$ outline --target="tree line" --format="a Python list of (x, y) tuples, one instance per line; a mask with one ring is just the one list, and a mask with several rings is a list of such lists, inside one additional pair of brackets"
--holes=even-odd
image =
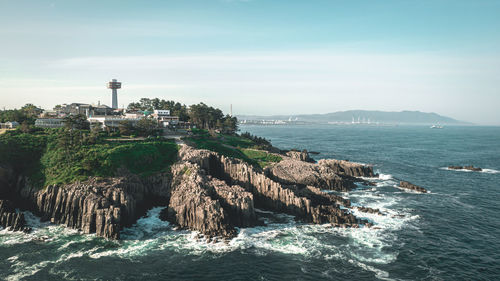
[(153, 111), (154, 109), (163, 110), (170, 110), (171, 115), (178, 116), (180, 121), (190, 122), (198, 128), (200, 129), (213, 130), (217, 130), (227, 134), (233, 134), (237, 132), (238, 128), (238, 119), (229, 115), (224, 115), (220, 109), (209, 106), (204, 103), (194, 104), (188, 107), (185, 105), (178, 102), (170, 101), (156, 98), (152, 99), (146, 98), (142, 98), (137, 102), (128, 104), (128, 109), (131, 110)]

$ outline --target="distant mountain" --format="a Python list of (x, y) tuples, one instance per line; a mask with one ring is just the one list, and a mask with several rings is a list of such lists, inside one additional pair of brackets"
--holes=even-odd
[(239, 120), (286, 120), (317, 123), (340, 122), (353, 122), (367, 123), (375, 123), (377, 122), (385, 124), (441, 124), (445, 125), (450, 124), (471, 124), (466, 122), (461, 121), (434, 113), (428, 113), (417, 111), (407, 111), (395, 112), (379, 111), (357, 110), (349, 110), (323, 114), (312, 114), (290, 115), (256, 116), (258, 115), (241, 115), (237, 116)]

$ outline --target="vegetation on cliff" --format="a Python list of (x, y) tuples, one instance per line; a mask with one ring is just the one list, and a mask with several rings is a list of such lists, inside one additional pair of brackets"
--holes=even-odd
[(210, 133), (206, 130), (198, 130), (194, 129), (192, 137), (184, 138), (186, 142), (195, 147), (201, 149), (205, 149), (219, 153), (225, 156), (240, 159), (252, 165), (263, 168), (273, 162), (280, 162), (283, 158), (266, 150), (272, 147), (269, 141), (253, 136), (248, 133), (244, 133), (240, 135), (230, 135), (218, 133)]
[(16, 173), (29, 177), (33, 184), (42, 187), (52, 184), (60, 184), (86, 180), (90, 176), (108, 177), (116, 175), (120, 168), (125, 168), (132, 173), (145, 176), (159, 172), (167, 171), (170, 165), (176, 161), (178, 147), (174, 142), (158, 138), (140, 141), (128, 142), (106, 141), (106, 133), (86, 130), (52, 129), (46, 130), (36, 130), (30, 133), (24, 133), (20, 130), (10, 131), (0, 136), (0, 165), (12, 167)]

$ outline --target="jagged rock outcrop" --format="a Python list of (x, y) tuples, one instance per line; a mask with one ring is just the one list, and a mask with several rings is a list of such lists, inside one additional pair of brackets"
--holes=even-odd
[(468, 166), (449, 166), (448, 169), (459, 170), (466, 169), (464, 170), (477, 171), (482, 171), (482, 168), (478, 167), (475, 167), (472, 165)]
[(237, 233), (233, 226), (251, 226), (255, 224), (256, 220), (252, 194), (237, 185), (229, 186), (225, 182), (206, 175), (201, 169), (198, 164), (190, 163), (180, 163), (172, 166), (173, 181), (167, 217), (183, 228), (199, 231), (207, 237), (221, 236), (226, 238), (234, 236)]
[(7, 200), (0, 200), (0, 226), (8, 229), (14, 231), (21, 231), (28, 232), (30, 228), (26, 227), (26, 222), (23, 213), (16, 212), (14, 205), (11, 201)]
[(245, 163), (238, 159), (229, 158), (207, 150), (200, 150), (185, 146), (179, 150), (179, 160), (187, 162), (197, 164), (209, 174), (214, 177), (225, 180), (228, 184), (236, 184), (243, 187), (254, 195), (255, 206), (259, 208), (289, 213), (306, 222), (319, 223), (331, 223), (335, 225), (350, 226), (356, 226), (362, 221), (354, 217), (347, 209), (340, 208), (341, 204), (349, 206), (350, 202), (340, 197), (322, 192), (320, 189), (302, 184), (283, 184), (268, 177), (261, 171)]
[(307, 151), (307, 150), (298, 151), (296, 150), (291, 150), (286, 153), (287, 156), (291, 158), (296, 160), (308, 162), (313, 163), (316, 161), (310, 157), (308, 152)]
[(377, 175), (373, 171), (373, 167), (357, 163), (344, 160), (327, 159), (323, 159), (318, 161), (319, 166), (324, 166), (330, 168), (335, 173), (341, 175), (345, 175), (353, 177), (374, 177)]
[(267, 169), (271, 178), (283, 184), (300, 184), (314, 186), (323, 189), (327, 189), (341, 191), (348, 191), (356, 187), (353, 180), (349, 177), (336, 174), (332, 169), (324, 165), (319, 165), (295, 160), (291, 158), (286, 158), (278, 163), (273, 165)]
[(427, 190), (425, 188), (418, 186), (406, 181), (400, 181), (399, 187), (407, 189), (412, 190), (423, 193), (427, 193)]

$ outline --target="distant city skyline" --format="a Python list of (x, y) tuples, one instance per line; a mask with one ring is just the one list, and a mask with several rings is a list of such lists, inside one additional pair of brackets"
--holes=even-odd
[(144, 97), (174, 100), (188, 105), (201, 102), (218, 107), (228, 114), (232, 103), (234, 115), (289, 115), (332, 112), (358, 109), (390, 111), (413, 110), (433, 112), (459, 120), (481, 124), (500, 125), (500, 1), (291, 1), (233, 0), (176, 1), (17, 1), (0, 0), (0, 108), (18, 108), (29, 102), (47, 109), (57, 104), (79, 102), (111, 105), (111, 91), (105, 86), (112, 78), (124, 83), (118, 94), (118, 106), (127, 105)]

